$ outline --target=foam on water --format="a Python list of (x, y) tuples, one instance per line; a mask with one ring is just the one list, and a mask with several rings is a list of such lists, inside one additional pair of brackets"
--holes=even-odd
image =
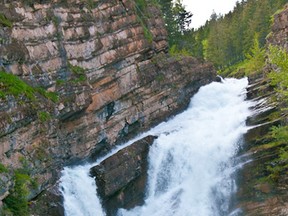
[[(197, 94), (193, 97), (187, 110), (168, 121), (159, 125), (137, 138), (138, 139), (150, 134), (159, 136), (150, 149), (149, 156), (149, 180), (147, 188), (145, 205), (129, 210), (120, 209), (117, 215), (126, 216), (212, 216), (229, 215), (229, 201), (231, 196), (236, 190), (235, 182), (232, 176), (238, 166), (233, 159), (241, 142), (241, 137), (247, 130), (245, 123), (246, 118), (251, 114), (249, 110), (251, 102), (245, 101), (246, 93), (245, 87), (249, 84), (247, 79), (227, 79), (220, 83), (214, 82), (201, 88)], [(60, 185), (64, 196), (64, 204), (66, 216), (90, 216), (104, 216), (99, 199), (96, 195), (96, 186), (93, 179), (88, 176), (90, 167), (100, 162), (102, 159), (93, 164), (68, 168), (67, 166), (63, 171)], [(134, 140), (122, 146), (130, 145)]]

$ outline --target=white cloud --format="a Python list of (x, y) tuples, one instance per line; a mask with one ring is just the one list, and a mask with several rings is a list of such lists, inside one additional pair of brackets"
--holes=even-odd
[(192, 15), (193, 14), (191, 27), (197, 28), (205, 24), (206, 20), (208, 20), (210, 17), (213, 11), (214, 10), (217, 14), (222, 13), (220, 14), (225, 14), (233, 10), (233, 9), (236, 4), (237, 0), (183, 0), (183, 5), (185, 5), (186, 10), (192, 12)]

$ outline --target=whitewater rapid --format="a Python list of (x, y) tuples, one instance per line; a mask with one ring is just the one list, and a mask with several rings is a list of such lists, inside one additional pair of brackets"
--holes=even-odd
[(105, 214), (101, 207), (100, 201), (96, 194), (96, 186), (93, 178), (89, 177), (89, 169), (118, 150), (147, 135), (158, 135), (157, 139), (149, 150), (149, 168), (148, 173), (149, 177), (144, 205), (130, 210), (119, 209), (118, 216), (224, 216), (231, 215), (230, 198), (237, 189), (233, 175), (239, 166), (234, 160), (241, 143), (242, 136), (248, 129), (244, 122), (251, 113), (249, 109), (253, 104), (245, 99), (248, 82), (246, 78), (240, 80), (234, 79), (225, 79), (222, 83), (214, 82), (201, 88), (191, 100), (189, 107), (185, 111), (166, 122), (162, 123), (136, 138), (116, 149), (111, 153), (93, 164), (89, 164), (73, 167), (66, 167), (62, 173), (60, 188), (64, 197), (65, 216), (104, 216)]

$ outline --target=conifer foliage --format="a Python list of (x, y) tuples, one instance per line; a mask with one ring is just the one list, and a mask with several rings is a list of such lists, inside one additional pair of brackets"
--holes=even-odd
[[(176, 45), (179, 50), (185, 49), (185, 53), (189, 52), (192, 56), (205, 59), (205, 60), (213, 62), (218, 69), (223, 69), (234, 65), (252, 56), (251, 49), (258, 52), (265, 45), (266, 37), (271, 30), (271, 26), (273, 19), (273, 14), (284, 6), (288, 1), (288, 0), (242, 0), (237, 2), (232, 12), (225, 15), (221, 15), (213, 13), (205, 25), (196, 30), (187, 28), (187, 25), (185, 25), (175, 18), (174, 8), (176, 4), (171, 0), (158, 0), (162, 8), (167, 25), (170, 37), (169, 45)], [(184, 23), (193, 20), (192, 14), (184, 16)], [(179, 28), (179, 24), (185, 26), (185, 28)], [(257, 41), (255, 41), (255, 35), (257, 35)], [(177, 1), (181, 6), (181, 1)], [(261, 57), (261, 53), (256, 54)], [(185, 15), (185, 8), (182, 6), (184, 10)]]

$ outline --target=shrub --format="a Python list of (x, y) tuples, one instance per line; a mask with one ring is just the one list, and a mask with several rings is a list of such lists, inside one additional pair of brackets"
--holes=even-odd
[(37, 114), (38, 118), (41, 122), (45, 122), (51, 119), (51, 117), (50, 113), (43, 111), (39, 111)]
[(8, 170), (5, 166), (5, 164), (4, 166), (1, 162), (0, 165), (0, 173), (7, 173), (8, 171)]
[(10, 190), (10, 194), (2, 201), (5, 203), (7, 209), (15, 215), (27, 216), (29, 212), (28, 205), (28, 199), (27, 201), (28, 191), (27, 184), (30, 180), (30, 178), (27, 174), (23, 174), (17, 171), (14, 175), (14, 185), (13, 189)]
[(286, 51), (282, 49), (275, 46), (269, 46), (269, 55), (268, 55), (270, 63), (277, 67), (277, 70), (270, 73), (268, 76), (271, 80), (271, 85), (275, 86), (275, 90), (280, 94), (282, 100), (286, 102), (288, 102), (288, 55)]
[(13, 23), (9, 20), (2, 14), (0, 12), (0, 24), (5, 25), (3, 26), (10, 27), (10, 29), (13, 25)]

